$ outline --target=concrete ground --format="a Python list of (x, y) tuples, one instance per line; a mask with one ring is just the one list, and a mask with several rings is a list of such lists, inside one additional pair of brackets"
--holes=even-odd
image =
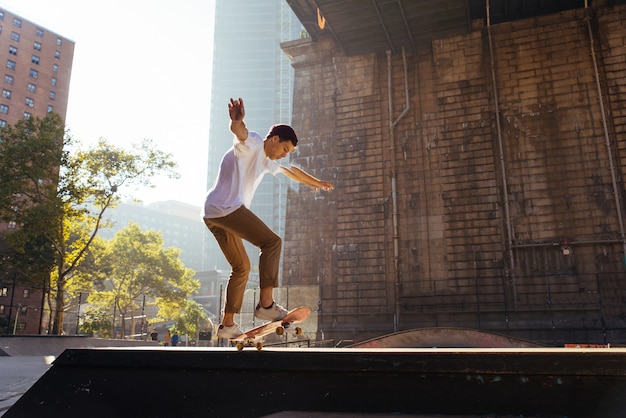
[(0, 418), (51, 366), (52, 357), (38, 356), (19, 356), (15, 357), (7, 356), (0, 356)]
[(157, 342), (108, 340), (87, 337), (71, 336), (0, 336), (0, 417), (50, 368), (53, 360), (68, 348), (86, 348), (102, 346), (158, 346)]

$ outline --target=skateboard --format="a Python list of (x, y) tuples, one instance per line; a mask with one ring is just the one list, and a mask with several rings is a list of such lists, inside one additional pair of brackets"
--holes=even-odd
[(311, 309), (305, 306), (302, 306), (289, 311), (282, 319), (264, 324), (254, 328), (230, 340), (236, 344), (237, 351), (241, 351), (245, 347), (251, 347), (256, 346), (257, 350), (263, 349), (263, 337), (273, 333), (278, 335), (282, 335), (286, 332), (293, 332), (299, 337), (302, 333), (302, 328), (299, 327), (291, 328), (292, 325), (303, 321), (309, 316)]

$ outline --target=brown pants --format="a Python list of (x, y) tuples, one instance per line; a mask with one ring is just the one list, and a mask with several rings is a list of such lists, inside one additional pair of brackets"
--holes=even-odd
[(244, 239), (260, 249), (259, 273), (260, 287), (278, 287), (278, 274), (282, 241), (280, 237), (276, 234), (259, 218), (246, 207), (242, 206), (234, 212), (224, 217), (209, 219), (205, 218), (204, 222), (215, 237), (222, 251), (231, 267), (231, 273), (229, 278), (224, 311), (228, 313), (240, 313), (246, 286), (250, 270), (250, 262), (243, 243)]

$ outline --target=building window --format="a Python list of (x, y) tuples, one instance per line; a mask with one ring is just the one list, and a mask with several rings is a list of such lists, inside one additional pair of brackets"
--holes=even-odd
[(58, 51), (55, 51), (55, 58), (58, 59), (60, 58), (60, 51), (56, 50)]
[(14, 80), (13, 76), (6, 74), (5, 74), (4, 78), (4, 82), (12, 85)]
[(15, 70), (16, 63), (14, 61), (8, 60), (7, 61), (7, 68), (12, 69), (10, 70)]
[(4, 20), (4, 11), (0, 11), (0, 20)]
[(25, 104), (30, 107), (34, 107), (34, 99), (30, 98), (27, 97), (25, 101)]
[(62, 40), (61, 38), (57, 38), (57, 46), (61, 46), (62, 44)]
[(58, 72), (58, 66), (59, 65), (55, 64), (53, 66), (53, 72)]
[(49, 96), (50, 99), (54, 100), (55, 98), (55, 93), (54, 91), (50, 91)]
[(48, 105), (47, 110), (48, 113), (53, 112), (54, 109), (52, 105)]
[(3, 287), (1, 288), (0, 289), (0, 297), (7, 297), (8, 295), (8, 289), (7, 287)]
[(31, 62), (34, 64), (39, 65), (40, 61), (40, 57), (36, 56), (37, 55), (32, 55)]
[(5, 307), (4, 305), (0, 305), (0, 314), (4, 314), (5, 312)]
[(33, 45), (34, 49), (40, 51), (41, 51), (42, 47), (42, 44), (38, 42), (35, 41)]
[(0, 128), (3, 128), (7, 126), (7, 121), (5, 120), (0, 119)]
[(34, 78), (38, 78), (38, 71), (34, 70), (35, 69), (30, 69), (30, 77)]
[(51, 85), (54, 86), (58, 85), (57, 84), (57, 79), (56, 77), (52, 77), (51, 81)]
[(16, 27), (21, 28), (22, 26), (22, 21), (20, 19), (16, 18), (14, 18), (13, 21), (13, 25)]
[(23, 118), (27, 120), (31, 118), (32, 114), (31, 116), (31, 113), (25, 111), (23, 117)]
[(0, 113), (8, 114), (9, 110), (9, 106), (2, 104), (0, 104)]
[(23, 289), (23, 298), (28, 298), (30, 295), (30, 289)]
[(6, 99), (10, 99), (11, 97), (11, 91), (6, 89), (3, 89), (2, 93), (2, 97)]
[(11, 35), (11, 40), (17, 42), (19, 42), (20, 38), (20, 35), (18, 33), (14, 32), (12, 32)]
[(37, 37), (43, 38), (43, 34), (44, 34), (43, 30), (42, 30), (38, 28), (36, 28), (35, 33)]
[(36, 90), (36, 85), (31, 83), (28, 83), (27, 88), (28, 91), (31, 92), (35, 92)]
[(9, 54), (13, 55), (17, 55), (18, 49), (18, 48), (13, 46), (9, 46)]

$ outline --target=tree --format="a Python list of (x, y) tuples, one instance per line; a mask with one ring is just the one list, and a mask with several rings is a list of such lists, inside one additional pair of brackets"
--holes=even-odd
[(55, 262), (54, 251), (50, 242), (49, 228), (41, 228), (42, 225), (58, 225), (63, 215), (57, 197), (57, 187), (59, 168), (67, 159), (67, 152), (63, 150), (67, 143), (64, 137), (64, 127), (58, 115), (50, 114), (45, 119), (33, 118), (21, 120), (15, 126), (8, 125), (0, 130), (0, 218), (9, 228), (10, 232), (3, 236), (3, 275), (19, 273), (21, 281), (33, 285), (48, 281)]
[(206, 325), (208, 320), (208, 316), (202, 305), (192, 300), (187, 300), (185, 308), (176, 320), (175, 329), (179, 334), (188, 336), (197, 341), (199, 333), (201, 329), (206, 329)]
[[(165, 154), (155, 148), (151, 140), (145, 140), (139, 145), (131, 145), (131, 151), (115, 147), (101, 138), (95, 148), (71, 152), (76, 145), (70, 135), (65, 132), (62, 118), (50, 112), (45, 118), (29, 118), (0, 130), (0, 213), (2, 220), (17, 226), (15, 231), (7, 235), (8, 246), (17, 254), (29, 254), (52, 272), (48, 288), (54, 301), (53, 333), (62, 334), (68, 291), (72, 276), (85, 257), (103, 222), (103, 216), (106, 210), (115, 206), (123, 196), (122, 189), (131, 185), (151, 187), (151, 178), (158, 173), (163, 173), (172, 178), (179, 177), (175, 172), (176, 165), (171, 159), (171, 154)], [(14, 256), (16, 269), (24, 268), (25, 263)], [(38, 248), (37, 252), (31, 254), (31, 248)]]
[(131, 222), (103, 246), (93, 253), (98, 269), (83, 273), (83, 283), (94, 283), (98, 285), (91, 289), (87, 301), (98, 307), (114, 307), (115, 312), (121, 316), (121, 337), (125, 337), (126, 323), (125, 318), (132, 318), (130, 330), (134, 330), (136, 313), (140, 307), (138, 302), (143, 296), (163, 306), (165, 310), (172, 309), (179, 313), (187, 304), (187, 300), (200, 286), (198, 281), (193, 279), (194, 271), (185, 267), (180, 260), (180, 250), (174, 247), (164, 248), (161, 234), (155, 231), (142, 231), (138, 224)]
[(82, 332), (86, 333), (92, 336), (97, 335), (104, 338), (110, 338), (114, 336), (111, 334), (112, 322), (112, 317), (106, 308), (96, 307), (98, 308), (87, 308), (82, 318), (81, 324), (80, 328)]

